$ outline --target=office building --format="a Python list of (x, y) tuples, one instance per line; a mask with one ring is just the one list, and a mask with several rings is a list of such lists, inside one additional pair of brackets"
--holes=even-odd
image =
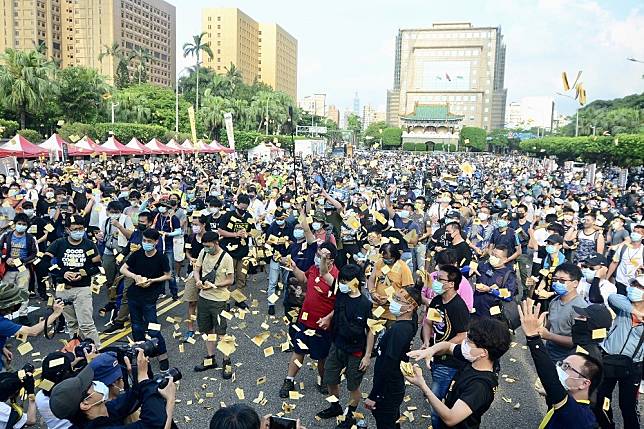
[(416, 110), (416, 106), (446, 106), (451, 114), (463, 116), (462, 125), (481, 127), (489, 130), (503, 127), (507, 92), (504, 88), (505, 56), (505, 46), (500, 27), (475, 27), (468, 23), (446, 23), (444, 24), (433, 24), (431, 28), (399, 30), (396, 41), (393, 88), (387, 92), (387, 122), (393, 126), (401, 126), (401, 117), (412, 115)]
[(298, 102), (298, 106), (304, 111), (310, 114), (321, 117), (326, 116), (326, 94), (314, 94), (312, 95), (306, 96)]
[(510, 103), (507, 110), (506, 125), (507, 128), (521, 128), (528, 129), (534, 127), (542, 128), (549, 131), (553, 129), (553, 124), (555, 111), (554, 110), (555, 106), (553, 97), (543, 96), (533, 96), (531, 97), (525, 97), (521, 98), (520, 102), (514, 102)]
[(340, 124), (340, 112), (335, 105), (329, 105), (327, 111), (326, 117), (337, 125), (339, 126)]
[(365, 131), (369, 125), (373, 123), (385, 121), (386, 120), (386, 116), (385, 112), (377, 111), (377, 109), (369, 104), (366, 104), (363, 108), (361, 119), (363, 128)]
[[(40, 45), (46, 48), (46, 55), (60, 62), (61, 67), (80, 66), (93, 67), (112, 81), (118, 60), (111, 56), (105, 56), (101, 62), (98, 58), (107, 46), (118, 43), (125, 51), (148, 50), (152, 57), (147, 66), (148, 82), (169, 86), (174, 85), (176, 69), (176, 15), (174, 6), (162, 0), (40, 0), (30, 1), (0, 0), (0, 20), (4, 28), (0, 30), (0, 51), (9, 48), (28, 50)], [(136, 61), (130, 61), (129, 66), (131, 77), (136, 72)]]
[(209, 44), (213, 52), (212, 58), (206, 55), (203, 59), (205, 67), (209, 67), (217, 73), (224, 74), (232, 62), (239, 70), (245, 83), (250, 85), (256, 80), (266, 83), (276, 90), (284, 92), (296, 100), (297, 96), (297, 40), (276, 23), (260, 23), (237, 8), (207, 8), (202, 10), (202, 30), (205, 34), (204, 42)]
[(355, 92), (353, 103), (353, 113), (359, 116), (361, 114), (360, 109), (360, 102), (359, 97), (357, 92)]

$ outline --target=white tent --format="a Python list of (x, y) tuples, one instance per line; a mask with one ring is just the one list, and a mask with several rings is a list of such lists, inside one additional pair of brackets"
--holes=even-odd
[(279, 148), (272, 143), (268, 142), (264, 142), (248, 150), (247, 154), (249, 159), (254, 159), (271, 160), (275, 159), (284, 155), (284, 149)]

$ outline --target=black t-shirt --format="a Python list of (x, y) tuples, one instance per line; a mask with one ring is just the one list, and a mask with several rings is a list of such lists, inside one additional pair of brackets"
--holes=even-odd
[(454, 349), (453, 358), (466, 364), (456, 375), (445, 400), (445, 405), (451, 409), (459, 399), (466, 403), (473, 412), (464, 421), (452, 427), (462, 429), (470, 429), (479, 428), (482, 416), (489, 408), (494, 400), (494, 396), (498, 383), (498, 376), (492, 371), (479, 371), (473, 368), (471, 364), (464, 358), (461, 352), (461, 346), (457, 345)]
[(457, 260), (457, 265), (460, 267), (468, 266), (472, 259), (472, 251), (469, 245), (464, 241), (454, 245), (450, 245), (449, 248), (455, 252)]
[[(432, 324), (435, 343), (450, 340), (455, 337), (458, 333), (467, 331), (470, 317), (469, 311), (461, 296), (457, 294), (448, 302), (444, 304), (440, 295), (435, 296), (430, 303), (429, 307), (435, 309), (440, 313), (442, 321), (438, 322), (434, 321)], [(461, 362), (449, 355), (442, 355), (435, 357), (434, 361), (452, 368), (460, 368)]]
[(214, 231), (216, 232), (219, 227), (221, 216), (218, 212), (217, 217), (216, 217), (212, 214), (207, 215), (207, 230), (210, 231)]
[(81, 269), (89, 270), (94, 264), (91, 260), (98, 255), (98, 250), (95, 244), (86, 238), (83, 238), (79, 244), (71, 244), (68, 239), (65, 237), (57, 240), (52, 243), (46, 251), (53, 256), (52, 261), (52, 266), (56, 263), (60, 269), (52, 271), (53, 277), (56, 284), (68, 284), (72, 287), (83, 287), (91, 285), (91, 276), (85, 276), (76, 281), (69, 281), (64, 279), (65, 272), (77, 272)]
[[(140, 249), (131, 254), (127, 262), (128, 269), (133, 273), (145, 277), (149, 279), (158, 278), (164, 275), (164, 273), (170, 272), (170, 267), (167, 257), (162, 253), (158, 251), (151, 257), (146, 256), (144, 249)], [(140, 287), (133, 283), (128, 290), (128, 300), (133, 298), (156, 301), (157, 298), (161, 291), (162, 282), (152, 283), (147, 289)]]
[(186, 249), (190, 256), (195, 259), (198, 258), (199, 254), (203, 248), (203, 244), (199, 241), (196, 234), (192, 234), (189, 239), (190, 248), (186, 244)]
[[(219, 228), (225, 231), (232, 232), (238, 232), (243, 230), (250, 232), (252, 227), (249, 221), (251, 218), (250, 214), (246, 211), (242, 215), (236, 210), (231, 210), (222, 215), (219, 221)], [(226, 250), (233, 258), (238, 260), (248, 255), (249, 251), (248, 238), (222, 238), (219, 245)]]
[[(364, 348), (366, 344), (367, 330), (367, 321), (371, 314), (372, 305), (368, 298), (362, 294), (354, 298), (350, 297), (348, 293), (336, 293), (335, 310), (333, 320), (333, 328), (334, 342), (338, 348), (348, 353), (364, 353)], [(357, 335), (360, 331), (361, 335)]]

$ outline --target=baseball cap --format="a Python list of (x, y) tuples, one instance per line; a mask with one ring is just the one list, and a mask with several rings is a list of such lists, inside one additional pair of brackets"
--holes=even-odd
[(559, 244), (563, 244), (563, 238), (558, 234), (551, 234), (545, 241), (546, 243), (555, 244), (553, 243)]
[(609, 262), (607, 258), (603, 255), (596, 252), (593, 252), (589, 257), (582, 261), (585, 265), (590, 266), (608, 266)]
[(62, 381), (52, 389), (50, 397), (50, 409), (55, 416), (60, 419), (71, 419), (79, 410), (80, 403), (85, 399), (87, 392), (92, 384), (94, 373), (92, 368), (88, 365), (76, 376)]
[(123, 372), (117, 360), (116, 354), (113, 352), (106, 352), (100, 354), (89, 363), (94, 372), (94, 380), (103, 382), (104, 384), (109, 386), (118, 380), (118, 379), (123, 377)]
[(0, 374), (0, 401), (5, 402), (11, 397), (22, 387), (22, 383), (16, 372), (5, 372)]
[(69, 375), (71, 374), (72, 368), (71, 364), (74, 359), (73, 353), (69, 353), (57, 351), (46, 356), (42, 363), (42, 378), (50, 381), (55, 384), (65, 379)]
[(610, 328), (612, 324), (612, 318), (608, 309), (603, 304), (591, 304), (590, 306), (584, 307), (573, 306), (573, 310), (578, 314), (587, 318), (590, 329)]

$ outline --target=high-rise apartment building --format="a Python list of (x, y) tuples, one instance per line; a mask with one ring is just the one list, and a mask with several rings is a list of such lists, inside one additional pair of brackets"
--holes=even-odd
[[(99, 61), (98, 56), (115, 42), (126, 51), (148, 50), (152, 57), (147, 66), (148, 81), (155, 84), (170, 86), (174, 85), (176, 69), (176, 14), (174, 6), (162, 0), (0, 0), (0, 22), (3, 27), (0, 31), (0, 51), (9, 48), (28, 50), (42, 44), (46, 49), (46, 55), (60, 62), (62, 67), (81, 66), (96, 68), (102, 74), (112, 79), (116, 70), (117, 59), (109, 55)], [(134, 60), (129, 64), (131, 76), (135, 72), (136, 64)]]
[(252, 84), (256, 79), (269, 85), (275, 90), (284, 92), (296, 100), (297, 94), (297, 40), (277, 24), (273, 23), (260, 23), (236, 8), (207, 8), (202, 10), (202, 30), (205, 34), (204, 41), (209, 44), (213, 52), (213, 57), (204, 56), (204, 65), (221, 74), (225, 73), (232, 62), (240, 72), (245, 83)]
[(386, 116), (385, 112), (379, 112), (376, 108), (369, 104), (367, 104), (363, 107), (362, 118), (362, 123), (363, 129), (367, 130), (367, 127), (373, 123), (384, 121), (386, 120)]
[(334, 121), (336, 125), (340, 125), (340, 112), (338, 108), (334, 105), (329, 105), (327, 110), (327, 114), (326, 116), (329, 120)]
[(314, 94), (312, 95), (306, 96), (298, 102), (298, 105), (301, 109), (310, 114), (321, 117), (326, 116), (326, 94)]
[(387, 120), (390, 125), (401, 126), (400, 118), (415, 111), (415, 105), (447, 105), (451, 113), (464, 116), (462, 124), (489, 129), (502, 128), (504, 124), (507, 91), (504, 87), (505, 57), (506, 49), (500, 27), (475, 27), (468, 23), (447, 23), (443, 24), (433, 24), (431, 28), (419, 29), (401, 29), (397, 35), (395, 56), (393, 89), (387, 92)]

